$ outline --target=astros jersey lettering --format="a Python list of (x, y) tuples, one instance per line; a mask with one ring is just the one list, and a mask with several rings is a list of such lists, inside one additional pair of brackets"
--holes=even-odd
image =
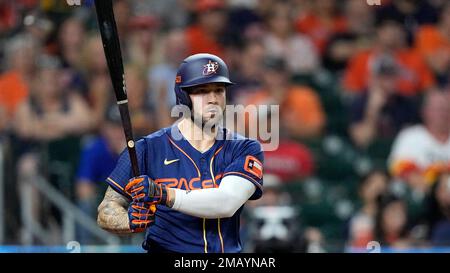
[[(136, 142), (136, 148), (141, 174), (146, 174), (157, 183), (162, 183), (169, 187), (177, 188), (185, 190), (197, 190), (218, 187), (225, 176), (234, 175), (242, 177), (253, 183), (256, 189), (250, 199), (254, 200), (260, 198), (262, 194), (263, 176), (263, 153), (260, 145), (257, 141), (246, 138), (238, 134), (229, 132), (226, 128), (219, 128), (218, 136), (213, 146), (207, 151), (202, 153), (194, 148), (180, 133), (177, 126), (173, 125), (155, 132)], [(165, 206), (158, 205), (154, 225), (147, 229), (146, 240), (154, 241), (167, 250), (178, 252), (203, 252), (208, 253), (219, 252), (241, 252), (241, 243), (239, 235), (239, 219), (242, 207), (231, 218), (205, 219), (192, 216), (173, 210)], [(121, 155), (115, 169), (106, 180), (114, 190), (131, 199), (124, 191), (125, 186), (132, 177), (131, 166), (128, 153), (126, 149)]]

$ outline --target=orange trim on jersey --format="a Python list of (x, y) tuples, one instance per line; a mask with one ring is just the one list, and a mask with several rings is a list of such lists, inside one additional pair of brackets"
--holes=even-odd
[(408, 175), (413, 172), (421, 172), (421, 171), (419, 167), (415, 162), (408, 160), (399, 160), (393, 164), (391, 168), (391, 172), (393, 176), (400, 177), (404, 177)]
[[(194, 187), (194, 183), (199, 182), (201, 178), (197, 177), (195, 177), (187, 181), (187, 179), (185, 178), (179, 178), (181, 179), (173, 178), (162, 178), (156, 179), (153, 181), (157, 184), (165, 183), (166, 187), (171, 188), (180, 188), (184, 185), (186, 188), (186, 190), (195, 190), (207, 188), (216, 188), (220, 186), (218, 185), (213, 183), (213, 179), (209, 179), (201, 180), (199, 187)], [(215, 176), (214, 178), (217, 182), (217, 180), (222, 178), (223, 174), (224, 173), (220, 173)], [(140, 189), (135, 189), (138, 190)]]
[(424, 176), (426, 182), (430, 184), (434, 183), (436, 181), (440, 174), (449, 170), (449, 169), (446, 163), (444, 162), (435, 162), (427, 167), (423, 172), (423, 176)]
[(107, 180), (111, 182), (112, 184), (113, 182), (113, 185), (120, 189), (123, 193), (131, 197), (131, 195), (127, 193), (121, 185), (113, 180), (112, 178), (108, 177)]
[(189, 189), (189, 186), (187, 180), (184, 178), (180, 178), (177, 188), (180, 189), (181, 189), (184, 184), (184, 188), (186, 189)]
[(178, 149), (187, 157), (188, 157), (193, 164), (197, 171), (198, 175), (199, 178), (201, 175), (199, 169), (192, 158), (182, 149), (177, 145), (174, 142), (170, 137), (168, 137), (169, 141)]
[(173, 188), (171, 187), (176, 187), (178, 184), (178, 179), (176, 178), (158, 178), (160, 179), (155, 179), (154, 182), (158, 184), (159, 183), (170, 182), (170, 184), (166, 184), (166, 187)]
[(207, 179), (209, 180), (203, 180), (201, 184), (201, 188), (200, 189), (216, 188), (215, 187), (215, 186), (212, 179)]
[[(172, 144), (178, 149), (187, 157), (188, 157), (193, 164), (196, 169), (198, 174), (198, 178), (202, 177), (201, 176), (199, 169), (193, 159), (182, 149), (168, 136), (168, 138), (171, 144)], [(203, 218), (203, 237), (205, 246), (204, 249), (205, 253), (208, 253), (207, 248), (206, 229), (206, 220), (207, 219)], [(215, 153), (215, 155), (219, 152), (222, 147)], [(181, 178), (180, 181), (179, 185), (181, 185)], [(214, 179), (214, 176), (211, 177)], [(184, 180), (187, 182), (185, 178)], [(214, 184), (215, 186), (215, 181)], [(187, 184), (186, 186), (188, 186)]]
[(154, 182), (157, 183), (170, 182), (174, 181), (178, 181), (178, 179), (176, 178), (157, 178), (159, 179), (155, 179)]
[(249, 179), (254, 182), (255, 185), (262, 190), (262, 186), (253, 178), (243, 173), (239, 172), (228, 172), (223, 175), (225, 177), (227, 175), (231, 174), (235, 174), (243, 176)]
[[(193, 183), (198, 182), (196, 181), (200, 181), (200, 178), (198, 177), (196, 178), (194, 178), (189, 181), (188, 185), (188, 189), (192, 189), (190, 190), (194, 189)], [(201, 185), (200, 186), (201, 188)]]
[(223, 146), (222, 146), (214, 153), (214, 157), (215, 156), (222, 150)]
[(213, 173), (212, 166), (215, 156), (222, 150), (223, 146), (221, 146), (214, 154), (211, 159), (210, 162), (210, 171), (211, 175), (214, 185), (214, 187), (217, 187), (216, 181), (215, 177)]
[[(212, 169), (214, 159), (217, 154), (222, 150), (223, 146), (221, 146), (214, 154), (210, 161), (210, 171), (211, 177), (213, 181), (214, 184), (213, 184), (215, 188), (218, 187), (216, 183), (216, 180), (213, 171), (213, 167)], [(224, 253), (224, 246), (221, 232), (220, 227), (220, 218), (218, 218), (218, 232), (221, 245), (221, 246), (222, 253)]]

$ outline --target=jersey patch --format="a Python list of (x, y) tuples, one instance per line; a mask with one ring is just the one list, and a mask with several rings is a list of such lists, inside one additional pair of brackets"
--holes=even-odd
[(244, 170), (252, 174), (260, 179), (262, 178), (263, 174), (263, 168), (262, 164), (258, 159), (254, 157), (249, 155), (248, 157), (247, 155), (244, 165)]

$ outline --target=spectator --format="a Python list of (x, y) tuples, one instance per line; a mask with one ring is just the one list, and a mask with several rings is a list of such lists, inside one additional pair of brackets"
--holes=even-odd
[(357, 96), (353, 102), (351, 109), (351, 124), (349, 129), (349, 133), (355, 145), (361, 148), (367, 148), (376, 138), (393, 139), (400, 130), (404, 127), (418, 122), (418, 108), (414, 99), (401, 95), (397, 92), (396, 82), (399, 77), (399, 67), (388, 54), (387, 56), (381, 56), (374, 60), (368, 90), (364, 93)]
[(326, 117), (319, 98), (315, 92), (311, 88), (304, 86), (296, 86), (291, 84), (289, 80), (289, 75), (286, 64), (283, 59), (271, 58), (265, 60), (263, 75), (263, 86), (261, 90), (250, 96), (240, 103), (247, 105), (280, 105), (280, 127), (285, 129), (289, 137), (300, 138), (311, 138), (320, 136), (325, 125)]
[[(94, 219), (96, 215), (96, 208), (102, 196), (100, 195), (107, 186), (102, 184), (110, 173), (114, 168), (120, 154), (123, 150), (125, 145), (125, 138), (123, 133), (123, 129), (119, 112), (115, 104), (106, 114), (100, 129), (100, 135), (89, 142), (82, 150), (78, 168), (75, 188), (77, 204), (83, 211)], [(92, 239), (83, 228), (78, 231), (78, 240), (82, 243), (92, 243)]]
[[(89, 111), (84, 101), (75, 93), (64, 93), (62, 81), (58, 81), (60, 77), (61, 62), (57, 58), (44, 55), (39, 57), (38, 66), (38, 70), (33, 80), (32, 87), (29, 98), (20, 104), (18, 108), (16, 118), (14, 124), (15, 133), (20, 143), (21, 152), (17, 167), (19, 186), (19, 194), (31, 192), (31, 196), (23, 196), (23, 198), (31, 198), (30, 201), (34, 210), (31, 214), (32, 220), (39, 222), (41, 217), (50, 214), (48, 210), (44, 215), (42, 210), (44, 206), (35, 188), (32, 186), (31, 179), (39, 179), (45, 176), (43, 172), (43, 166), (55, 158), (49, 158), (50, 151), (45, 149), (47, 146), (43, 145), (75, 135), (85, 133), (90, 129), (91, 121), (90, 123)], [(57, 153), (62, 154), (67, 158), (69, 157), (68, 152), (75, 148), (66, 146), (65, 149), (58, 150)], [(47, 224), (50, 220), (47, 216), (45, 218)], [(69, 189), (62, 189), (67, 193)], [(43, 157), (48, 160), (43, 162)]]
[[(298, 226), (299, 221), (297, 212), (294, 207), (290, 205), (290, 196), (288, 192), (284, 191), (280, 188), (280, 181), (276, 176), (268, 175), (264, 177), (266, 184), (264, 197), (256, 201), (249, 204), (251, 208), (249, 217), (248, 238), (251, 247), (250, 251), (258, 253), (264, 252), (277, 253), (281, 252), (285, 253), (305, 251), (307, 242), (300, 230)], [(314, 243), (320, 244), (323, 239), (322, 234), (316, 230), (316, 236), (310, 236), (318, 241)]]
[(375, 218), (377, 214), (378, 202), (379, 198), (387, 193), (389, 178), (388, 174), (381, 170), (376, 169), (371, 171), (362, 178), (360, 183), (358, 192), (361, 205), (360, 209), (354, 214), (350, 220), (349, 224), (348, 245), (352, 247), (365, 248), (369, 242), (375, 240)]
[(132, 15), (132, 8), (130, 4), (130, 1), (126, 0), (115, 0), (117, 1), (113, 1), (113, 7), (116, 24), (119, 38), (120, 38), (121, 44), (124, 48), (126, 48), (126, 44), (128, 40), (128, 33), (131, 15)]
[(323, 61), (323, 66), (329, 70), (335, 72), (339, 76), (347, 65), (349, 60), (356, 54), (369, 49), (373, 42), (373, 34), (375, 30), (375, 17), (373, 13), (373, 7), (369, 6), (366, 2), (358, 0), (348, 0), (345, 4), (345, 15), (347, 23), (347, 27), (345, 31), (336, 33), (330, 37), (324, 52)]
[[(166, 36), (163, 43), (163, 62), (150, 69), (148, 77), (148, 85), (150, 88), (150, 98), (153, 103), (153, 106), (157, 109), (156, 112), (161, 113), (160, 117), (162, 118), (170, 115), (163, 115), (163, 113), (170, 113), (171, 108), (176, 105), (176, 99), (173, 91), (174, 89), (176, 73), (179, 64), (187, 55), (188, 49), (186, 43), (186, 38), (184, 34), (181, 30), (172, 30)], [(161, 118), (159, 126), (167, 125), (171, 123), (170, 120), (162, 120)]]
[(411, 42), (417, 29), (421, 25), (431, 23), (435, 23), (438, 16), (438, 9), (430, 4), (431, 1), (400, 0), (392, 1), (386, 5), (381, 6), (376, 13), (378, 20), (394, 19), (403, 25), (403, 26), (407, 32), (408, 38), (408, 42)]
[(409, 238), (408, 229), (408, 213), (405, 201), (393, 195), (384, 195), (380, 199), (375, 220), (375, 239), (384, 247), (390, 247), (403, 248), (411, 246), (411, 242)]
[(147, 16), (136, 16), (131, 19), (130, 20), (128, 28), (128, 38), (125, 44), (126, 46), (127, 58), (130, 62), (138, 64), (143, 67), (148, 67), (158, 62), (156, 56), (159, 55), (155, 47), (155, 43), (157, 40), (155, 32), (157, 28), (159, 23), (157, 17)]
[(227, 20), (227, 15), (224, 1), (218, 0), (200, 0), (195, 2), (197, 20), (195, 24), (186, 29), (186, 34), (187, 44), (189, 49), (188, 54), (204, 53), (207, 52), (223, 58), (225, 53), (223, 45), (224, 34)]
[[(33, 2), (38, 2), (39, 7), (44, 13), (48, 15), (51, 20), (57, 25), (60, 25), (72, 12), (73, 14), (73, 7), (68, 5), (66, 1), (44, 1), (44, 2), (36, 0), (30, 0)], [(81, 3), (86, 4), (85, 2), (90, 2), (90, 0), (85, 0)], [(27, 2), (29, 0), (23, 0), (23, 2)]]
[(450, 170), (448, 172), (441, 174), (438, 178), (435, 184), (433, 185), (429, 200), (429, 204), (427, 216), (428, 220), (430, 241), (431, 245), (436, 246), (450, 246)]
[(11, 2), (2, 1), (1, 3), (0, 1), (0, 34), (6, 33), (7, 32), (11, 29), (17, 24), (18, 18), (17, 13), (14, 7)]
[(373, 13), (373, 7), (361, 1), (355, 0), (348, 0), (344, 7), (344, 9), (346, 20), (346, 25), (347, 25), (345, 33), (351, 33), (355, 35), (361, 35), (366, 36), (372, 34), (375, 30), (375, 17)]
[(29, 91), (29, 83), (34, 72), (35, 58), (36, 55), (39, 51), (38, 46), (30, 36), (22, 35), (18, 35), (9, 41), (6, 49), (6, 53), (8, 66), (8, 70), (4, 73), (0, 75), (0, 104), (6, 113), (6, 115), (9, 119), (13, 118), (16, 112), (17, 108), (23, 101), (27, 99)]
[(79, 92), (80, 94), (87, 95), (87, 84), (81, 72), (82, 52), (82, 47), (85, 41), (85, 31), (83, 22), (75, 18), (66, 19), (61, 26), (58, 33), (59, 39), (58, 43), (59, 47), (59, 54), (63, 64), (63, 79), (67, 81), (66, 86), (70, 89)]
[(91, 121), (89, 115), (89, 110), (83, 99), (75, 93), (71, 92), (64, 92), (63, 88), (63, 84), (60, 80), (60, 72), (61, 64), (58, 58), (45, 55), (39, 57), (39, 69), (33, 81), (33, 89), (29, 98), (20, 105), (17, 111), (16, 121), (15, 126), (16, 132), (20, 138), (39, 141), (49, 141), (60, 138), (72, 134), (79, 134), (87, 132), (91, 126)]
[(273, 206), (281, 206), (290, 204), (291, 200), (290, 194), (283, 190), (281, 178), (276, 175), (270, 174), (267, 176), (265, 189), (266, 191), (264, 197), (258, 200), (253, 201), (248, 204), (250, 207)]
[(147, 82), (145, 72), (141, 67), (135, 64), (130, 64), (125, 67), (125, 79), (127, 84), (129, 105), (130, 113), (130, 117), (132, 124), (134, 136), (137, 138), (145, 136), (154, 131), (155, 127), (155, 118), (149, 104)]
[(436, 25), (427, 25), (421, 26), (417, 33), (415, 41), (415, 46), (418, 51), (425, 59), (428, 65), (434, 72), (440, 84), (443, 86), (449, 83), (450, 57), (450, 3), (447, 3), (443, 8), (440, 14), (439, 20)]
[(92, 113), (91, 119), (93, 123), (93, 128), (99, 128), (101, 122), (108, 106), (112, 100), (113, 96), (111, 80), (107, 65), (106, 59), (103, 50), (103, 46), (100, 35), (96, 34), (89, 37), (83, 49), (83, 69), (88, 85), (88, 95), (87, 93), (88, 100)]
[(319, 56), (316, 48), (310, 39), (305, 35), (295, 33), (293, 29), (293, 20), (292, 12), (289, 5), (285, 2), (277, 2), (273, 7), (272, 11), (267, 19), (268, 27), (268, 32), (264, 38), (264, 43), (266, 50), (268, 56), (284, 59), (290, 72), (296, 74), (309, 74), (314, 72), (319, 66)]
[(129, 0), (132, 4), (132, 13), (138, 16), (148, 15), (154, 17), (159, 17), (161, 20), (161, 24), (160, 28), (164, 31), (183, 27), (188, 24), (189, 17), (188, 10), (194, 1), (188, 0), (154, 0), (150, 1), (134, 0)]
[(414, 96), (422, 91), (427, 90), (433, 87), (435, 82), (432, 72), (427, 66), (420, 54), (406, 46), (405, 33), (400, 24), (392, 20), (383, 20), (377, 27), (377, 39), (373, 48), (367, 51), (358, 53), (352, 57), (343, 76), (343, 88), (351, 94), (355, 94), (363, 92), (367, 87), (373, 74), (370, 72), (372, 64), (377, 57), (385, 55), (391, 55), (395, 60), (399, 68), (398, 78), (396, 83), (398, 92), (403, 95)]
[[(8, 128), (8, 121), (5, 110), (4, 108), (0, 107), (0, 134), (3, 134)], [(1, 139), (0, 141), (1, 143)]]
[(300, 143), (281, 137), (279, 144), (277, 149), (272, 151), (264, 151), (265, 160), (264, 165), (266, 174), (272, 174), (278, 176), (282, 183), (297, 182), (301, 179), (311, 176), (314, 172), (314, 160), (313, 153), (304, 145)]
[(54, 45), (50, 41), (50, 37), (55, 28), (54, 23), (44, 15), (37, 11), (33, 11), (24, 16), (23, 21), (24, 29), (25, 33), (29, 34), (37, 43), (43, 46), (43, 50), (47, 53), (55, 53)]
[(16, 1), (0, 1), (0, 36), (5, 33), (7, 34), (11, 33), (19, 27), (21, 23), (21, 14), (24, 10), (36, 8), (38, 4), (38, 0), (18, 0)]
[(264, 31), (263, 28), (264, 21), (263, 20), (264, 15), (261, 14), (260, 5), (264, 5), (271, 1), (243, 1), (239, 0), (235, 1), (231, 0), (232, 1), (228, 1), (229, 9), (229, 13), (228, 28), (232, 37), (233, 41), (240, 42), (247, 39), (257, 38), (256, 37), (260, 38)]
[(261, 88), (261, 80), (263, 73), (263, 61), (266, 53), (263, 45), (259, 40), (255, 41), (251, 40), (246, 42), (243, 49), (241, 50), (239, 58), (239, 69), (235, 72), (231, 70), (231, 78), (237, 85), (230, 86), (227, 95), (227, 100), (230, 100), (232, 103), (237, 102), (243, 98), (250, 95)]
[(423, 120), (423, 124), (404, 129), (400, 132), (395, 141), (388, 161), (392, 175), (406, 182), (413, 190), (425, 194), (428, 190), (430, 185), (436, 178), (438, 174), (450, 165), (450, 97), (448, 93), (435, 91), (427, 94), (424, 103), (422, 112)]
[(283, 184), (294, 183), (299, 183), (304, 179), (313, 175), (315, 171), (315, 165), (314, 156), (311, 150), (306, 146), (285, 136), (280, 132), (277, 125), (279, 116), (278, 113), (272, 109), (268, 111), (258, 111), (258, 125), (260, 131), (264, 127), (266, 127), (266, 132), (259, 131), (258, 139), (262, 145), (264, 152), (264, 167), (265, 175), (275, 176), (279, 182)]
[(347, 26), (346, 19), (339, 14), (337, 6), (337, 1), (331, 0), (318, 0), (314, 1), (311, 1), (311, 9), (297, 19), (296, 24), (298, 32), (308, 35), (313, 41), (321, 56), (326, 47), (330, 37), (337, 33), (344, 32)]

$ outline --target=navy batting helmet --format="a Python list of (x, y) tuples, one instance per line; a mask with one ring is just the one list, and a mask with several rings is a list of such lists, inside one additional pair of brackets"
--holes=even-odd
[(175, 91), (177, 102), (177, 104), (182, 104), (192, 108), (192, 103), (186, 90), (186, 88), (193, 87), (199, 85), (211, 83), (223, 83), (226, 85), (234, 84), (229, 79), (229, 74), (227, 66), (223, 60), (217, 56), (210, 54), (202, 53), (189, 56), (182, 62), (178, 69), (175, 81)]

